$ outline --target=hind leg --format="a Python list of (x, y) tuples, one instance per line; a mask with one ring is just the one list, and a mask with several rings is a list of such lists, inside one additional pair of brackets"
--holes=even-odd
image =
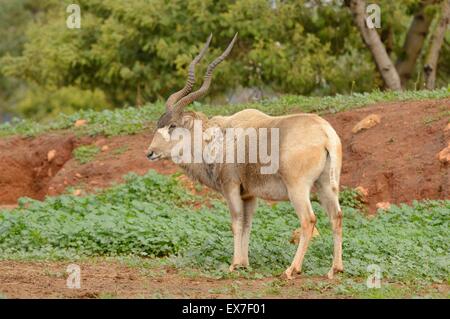
[(310, 192), (310, 188), (304, 185), (300, 185), (293, 189), (289, 189), (289, 197), (301, 222), (301, 231), (299, 244), (293, 261), (290, 267), (285, 272), (285, 274), (288, 279), (293, 279), (292, 272), (300, 273), (301, 271), (303, 260), (308, 247), (309, 242), (312, 236), (316, 220), (309, 198)]
[(334, 247), (332, 267), (328, 273), (328, 278), (332, 279), (335, 273), (341, 272), (343, 271), (342, 252), (342, 219), (343, 215), (339, 204), (338, 195), (338, 191), (333, 189), (329, 182), (328, 174), (323, 174), (325, 175), (321, 176), (317, 184), (318, 188), (318, 193), (320, 201), (322, 205), (325, 209), (330, 219), (331, 224), (333, 233), (333, 237)]

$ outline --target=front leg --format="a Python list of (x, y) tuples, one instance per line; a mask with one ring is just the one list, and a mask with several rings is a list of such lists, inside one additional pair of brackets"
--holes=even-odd
[(242, 246), (242, 259), (241, 261), (243, 266), (249, 266), (249, 260), (248, 256), (249, 244), (250, 234), (252, 226), (252, 221), (253, 217), (256, 207), (257, 202), (255, 197), (251, 197), (244, 200), (244, 219), (243, 223)]
[(240, 185), (233, 184), (226, 187), (224, 194), (228, 204), (231, 215), (232, 225), (232, 229), (234, 241), (234, 249), (233, 260), (231, 265), (229, 269), (232, 271), (237, 267), (243, 264), (244, 260), (243, 259), (242, 243), (243, 235), (244, 209), (244, 205), (240, 195)]

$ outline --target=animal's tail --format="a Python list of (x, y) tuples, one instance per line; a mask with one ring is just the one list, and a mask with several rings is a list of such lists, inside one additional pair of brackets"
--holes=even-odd
[(339, 137), (332, 127), (327, 125), (325, 130), (328, 138), (327, 144), (325, 146), (330, 158), (330, 168), (329, 172), (330, 176), (330, 183), (333, 191), (337, 193), (339, 190), (339, 179), (340, 179), (342, 148), (341, 143)]

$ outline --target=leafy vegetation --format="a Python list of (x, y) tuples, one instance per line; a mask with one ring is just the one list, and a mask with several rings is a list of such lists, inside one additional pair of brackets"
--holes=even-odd
[(447, 118), (447, 119), (450, 124), (450, 111), (448, 106), (447, 105), (443, 105), (441, 108), (441, 111), (437, 114), (433, 116), (426, 116), (424, 119), (424, 124), (426, 124), (427, 125), (445, 118)]
[(333, 287), (330, 287), (336, 295), (356, 297), (359, 298), (384, 299), (403, 298), (416, 298), (420, 296), (422, 298), (438, 298), (447, 297), (449, 296), (438, 292), (438, 290), (434, 289), (432, 285), (421, 284), (409, 285), (395, 283), (391, 283), (384, 281), (380, 288), (374, 289), (368, 289), (365, 281), (357, 281), (351, 278), (346, 278), (339, 284)]
[(343, 186), (340, 191), (339, 198), (340, 196), (340, 203), (342, 206), (349, 207), (356, 209), (363, 210), (365, 206), (364, 205), (360, 200), (363, 195), (358, 190)]
[[(15, 119), (11, 122), (0, 124), (0, 136), (16, 135), (33, 136), (54, 130), (71, 129), (79, 134), (88, 135), (102, 134), (108, 136), (133, 134), (152, 127), (152, 121), (156, 121), (164, 112), (164, 103), (148, 104), (139, 108), (130, 107), (121, 109), (97, 111), (91, 110), (83, 110), (71, 115), (61, 114), (52, 120), (39, 122), (28, 119)], [(419, 91), (387, 92), (375, 91), (371, 93), (355, 93), (351, 95), (339, 95), (331, 97), (282, 96), (278, 99), (264, 101), (252, 104), (241, 104), (220, 106), (204, 105), (197, 102), (190, 107), (194, 110), (200, 111), (210, 116), (232, 114), (248, 107), (256, 108), (272, 115), (281, 115), (293, 112), (309, 112), (326, 113), (342, 111), (360, 107), (377, 102), (400, 101), (422, 99), (437, 99), (450, 97), (450, 89), (443, 89), (431, 91)], [(74, 127), (75, 121), (80, 119), (87, 120), (87, 126)]]
[(93, 160), (96, 155), (100, 152), (100, 150), (97, 146), (93, 145), (82, 145), (84, 146), (80, 146), (74, 150), (73, 154), (76, 160), (82, 164), (85, 164)]
[[(48, 198), (42, 202), (22, 198), (18, 209), (0, 212), (0, 258), (77, 258), (85, 256), (125, 256), (168, 257), (167, 261), (176, 266), (192, 266), (217, 275), (225, 274), (232, 255), (232, 238), (228, 211), (224, 202), (209, 198), (212, 208), (204, 206), (197, 210), (192, 204), (201, 200), (197, 196), (187, 193), (179, 183), (176, 176), (168, 177), (151, 171), (145, 176), (128, 175), (126, 183), (101, 192), (81, 198), (69, 195)], [(374, 264), (381, 266), (384, 278), (407, 281), (444, 282), (449, 280), (449, 221), (450, 201), (433, 201), (415, 202), (411, 205), (392, 206), (388, 211), (380, 211), (376, 217), (368, 219), (356, 209), (345, 205), (349, 198), (342, 202), (344, 214), (344, 263), (347, 277), (367, 277), (367, 265)], [(295, 247), (288, 242), (292, 232), (300, 223), (289, 202), (270, 205), (261, 202), (255, 217), (250, 248), (252, 271), (257, 276), (280, 274), (293, 258)], [(305, 259), (304, 270), (306, 274), (324, 275), (331, 265), (332, 247), (332, 235), (326, 215), (315, 201), (313, 206), (318, 218), (317, 227), (321, 235), (314, 239)], [(348, 191), (344, 198), (352, 195)]]
[[(382, 87), (382, 82), (372, 58), (352, 20), (350, 11), (339, 1), (277, 1), (274, 8), (268, 0), (205, 1), (163, 0), (131, 0), (124, 2), (113, 0), (81, 0), (77, 2), (81, 8), (81, 29), (68, 29), (64, 23), (69, 15), (66, 11), (69, 0), (17, 0), (0, 2), (0, 96), (0, 110), (7, 106), (10, 112), (36, 118), (53, 117), (61, 111), (71, 113), (81, 109), (141, 105), (145, 100), (154, 101), (169, 95), (169, 91), (182, 86), (186, 78), (186, 67), (211, 32), (215, 35), (207, 57), (199, 67), (198, 74), (203, 74), (207, 63), (223, 49), (235, 32), (239, 32), (239, 40), (228, 59), (217, 69), (211, 96), (221, 98), (240, 87), (255, 87), (267, 93), (318, 95), (348, 94), (354, 92), (368, 92)], [(392, 60), (404, 56), (403, 46), (411, 19), (418, 7), (418, 0), (377, 0), (382, 9), (381, 38)], [(450, 48), (447, 44), (441, 48), (438, 72), (438, 88), (448, 84)], [(410, 89), (422, 88), (424, 59), (418, 59), (408, 85)], [(427, 15), (433, 16), (439, 6), (430, 6)], [(426, 34), (426, 49), (432, 31)]]

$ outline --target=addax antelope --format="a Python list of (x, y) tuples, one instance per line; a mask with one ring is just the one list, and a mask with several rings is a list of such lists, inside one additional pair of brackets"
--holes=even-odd
[[(234, 252), (230, 270), (249, 265), (248, 250), (252, 221), (258, 198), (275, 201), (290, 200), (300, 220), (301, 226), (301, 234), (297, 250), (292, 263), (285, 272), (286, 278), (292, 278), (293, 274), (301, 272), (303, 260), (316, 223), (316, 218), (310, 202), (311, 188), (315, 185), (321, 202), (330, 218), (333, 231), (334, 250), (332, 266), (327, 277), (332, 278), (335, 273), (343, 271), (342, 254), (342, 214), (338, 200), (342, 153), (340, 140), (335, 131), (327, 121), (316, 115), (310, 114), (298, 114), (273, 117), (254, 109), (247, 109), (230, 116), (216, 116), (208, 119), (203, 113), (184, 110), (186, 106), (205, 95), (210, 87), (213, 71), (229, 54), (236, 40), (236, 34), (226, 50), (208, 66), (202, 86), (196, 91), (191, 92), (195, 81), (194, 68), (206, 52), (211, 40), (211, 35), (200, 52), (189, 65), (188, 79), (184, 88), (170, 96), (166, 103), (166, 110), (157, 123), (157, 128), (146, 155), (150, 160), (167, 159), (173, 160), (192, 178), (222, 194), (227, 201), (231, 215), (234, 244)], [(215, 161), (208, 160), (191, 145), (200, 143), (200, 148), (211, 146), (211, 129), (216, 129), (221, 137), (212, 144), (216, 146), (215, 154), (221, 154), (220, 159)], [(268, 169), (267, 160), (263, 160), (262, 154), (253, 157), (251, 145), (246, 148), (227, 142), (236, 140), (244, 141), (244, 147), (255, 142), (255, 136), (260, 139), (256, 146), (264, 148), (266, 154), (270, 151), (277, 163), (271, 163), (272, 169)], [(174, 154), (180, 154), (179, 140), (180, 132), (191, 133), (190, 137), (184, 140), (183, 145), (184, 161)], [(229, 133), (232, 129), (236, 131), (231, 139)], [(204, 134), (199, 138), (195, 134), (199, 132)], [(270, 145), (264, 144), (263, 138)]]

